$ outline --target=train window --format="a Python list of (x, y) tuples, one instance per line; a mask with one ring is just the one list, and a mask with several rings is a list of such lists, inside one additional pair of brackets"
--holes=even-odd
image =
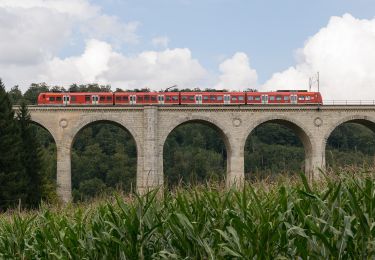
[(76, 101), (76, 96), (71, 96), (71, 101), (74, 102)]
[(171, 96), (166, 96), (166, 101), (171, 101)]
[(215, 101), (216, 99), (216, 97), (211, 95), (210, 98), (211, 101)]
[(62, 97), (56, 97), (56, 101), (62, 101)]
[(112, 96), (107, 96), (106, 99), (108, 101), (112, 101)]
[(237, 97), (236, 96), (232, 96), (232, 101), (237, 101)]
[(50, 96), (49, 101), (55, 101), (55, 97), (51, 97)]
[(192, 101), (194, 101), (194, 96), (189, 96), (189, 100)]
[(289, 96), (284, 96), (284, 101), (288, 101), (289, 100)]
[(178, 101), (178, 96), (174, 96), (172, 97), (173, 101)]
[(121, 101), (121, 96), (116, 96), (116, 101)]
[(85, 96), (85, 101), (87, 102), (91, 100), (90, 96), (88, 95)]
[(105, 97), (104, 96), (100, 96), (100, 101), (105, 101)]
[(310, 100), (310, 96), (306, 96), (305, 99), (306, 100)]
[(304, 96), (300, 96), (299, 95), (298, 100), (305, 100), (305, 97)]
[(244, 99), (244, 97), (243, 96), (239, 96), (238, 99), (239, 101), (243, 101)]
[(260, 101), (260, 96), (255, 96), (255, 100), (258, 101)]
[(187, 96), (182, 96), (182, 101), (186, 101), (188, 99)]
[(207, 96), (203, 96), (203, 100), (206, 101), (208, 101), (209, 97)]
[(124, 96), (122, 97), (123, 101), (128, 101), (128, 96)]
[(223, 96), (217, 96), (217, 100), (220, 101), (224, 100), (223, 99)]
[(156, 96), (151, 96), (151, 101), (156, 101)]
[(146, 96), (148, 95), (144, 96), (144, 100), (147, 101), (151, 100), (150, 99), (150, 96)]
[(269, 96), (269, 100), (272, 101), (276, 100), (275, 99), (275, 96)]
[(143, 100), (143, 96), (137, 96), (137, 100), (138, 102), (142, 102)]
[(248, 100), (250, 101), (254, 100), (254, 97), (252, 96), (248, 96)]
[(279, 101), (283, 100), (282, 99), (282, 96), (276, 96), (276, 100)]

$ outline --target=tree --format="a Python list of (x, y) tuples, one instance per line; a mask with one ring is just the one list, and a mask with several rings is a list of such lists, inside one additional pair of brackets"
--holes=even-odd
[(21, 142), (17, 125), (15, 120), (11, 102), (9, 96), (5, 91), (5, 87), (0, 78), (0, 211), (6, 210), (8, 208), (17, 204), (19, 200), (24, 201), (26, 197), (25, 189), (26, 185), (24, 177), (24, 172), (21, 165), (20, 148), (20, 144)]
[(10, 100), (12, 104), (19, 104), (19, 103), (23, 98), (22, 93), (19, 89), (19, 86), (17, 85), (15, 86), (8, 92)]
[(26, 202), (27, 206), (32, 207), (37, 207), (41, 200), (42, 188), (42, 153), (39, 142), (38, 144), (36, 133), (34, 128), (32, 128), (31, 118), (29, 112), (25, 103), (23, 102), (17, 114), (18, 123), (20, 132), (21, 140), (21, 163), (25, 171), (25, 178), (27, 182), (27, 197)]
[(32, 83), (28, 90), (24, 93), (24, 99), (25, 99), (27, 104), (36, 104), (37, 102), (38, 95), (42, 92), (48, 92), (49, 90), (49, 86), (45, 83), (37, 83), (39, 84)]

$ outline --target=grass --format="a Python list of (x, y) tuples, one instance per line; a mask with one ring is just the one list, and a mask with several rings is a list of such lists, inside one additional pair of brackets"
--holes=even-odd
[(264, 181), (248, 183), (240, 190), (224, 190), (221, 185), (210, 184), (164, 192), (162, 197), (158, 191), (153, 191), (143, 196), (123, 197), (119, 196), (98, 200), (89, 204), (69, 205), (65, 207), (53, 207), (43, 206), (37, 211), (4, 213), (0, 217), (0, 258), (11, 259), (237, 259), (287, 259), (291, 258), (314, 259), (369, 259), (375, 257), (375, 171), (353, 169), (349, 171), (343, 169), (340, 173), (334, 172), (326, 173), (320, 181), (309, 184), (302, 174), (299, 180), (282, 179), (270, 182)]

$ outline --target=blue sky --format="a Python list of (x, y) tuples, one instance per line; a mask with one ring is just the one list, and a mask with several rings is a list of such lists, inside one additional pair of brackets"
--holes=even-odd
[(166, 36), (170, 39), (169, 48), (175, 48), (188, 47), (202, 64), (213, 71), (217, 70), (217, 65), (223, 58), (227, 58), (237, 51), (245, 52), (250, 57), (252, 66), (257, 69), (258, 75), (261, 83), (271, 77), (274, 72), (283, 70), (295, 63), (294, 51), (302, 47), (306, 39), (318, 32), (329, 20), (331, 16), (341, 16), (347, 12), (358, 18), (372, 19), (375, 14), (375, 0), (328, 0), (323, 1), (279, 0), (205, 0), (201, 1), (193, 0), (141, 0), (135, 1), (97, 0), (93, 2), (101, 7), (105, 13), (116, 15), (121, 18), (124, 22), (137, 21), (141, 23), (139, 30), (142, 42), (136, 46), (124, 46), (124, 50), (132, 52), (138, 52), (145, 49), (152, 49), (151, 39), (160, 35)]
[(32, 83), (45, 82), (50, 85), (68, 86), (73, 83), (82, 84), (91, 83), (110, 84), (113, 89), (119, 87), (124, 89), (148, 87), (157, 91), (177, 83), (181, 88), (194, 87), (239, 90), (254, 88), (261, 90), (292, 89), (308, 88), (308, 79), (319, 71), (321, 78), (322, 94), (328, 99), (375, 99), (375, 0), (330, 0), (324, 1), (270, 0), (266, 1), (222, 0), (139, 0), (135, 1), (117, 0), (0, 0), (0, 30), (2, 37), (0, 44), (0, 75), (8, 89), (15, 85), (24, 90)]

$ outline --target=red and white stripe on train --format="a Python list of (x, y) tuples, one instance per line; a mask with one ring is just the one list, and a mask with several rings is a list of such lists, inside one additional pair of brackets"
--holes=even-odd
[(123, 105), (223, 105), (280, 104), (322, 104), (322, 95), (318, 92), (310, 92), (302, 90), (280, 90), (273, 92), (60, 92), (52, 92), (40, 93), (38, 97), (38, 105), (76, 106)]

